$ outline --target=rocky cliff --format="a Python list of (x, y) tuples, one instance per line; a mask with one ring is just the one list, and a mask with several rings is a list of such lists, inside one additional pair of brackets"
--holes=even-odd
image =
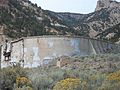
[(120, 3), (116, 2), (118, 1), (112, 0), (100, 0), (97, 2), (97, 6), (95, 10), (96, 11), (107, 8), (111, 8), (120, 7)]
[[(96, 7), (95, 12), (94, 12), (87, 14), (80, 14), (64, 13), (58, 13), (58, 16), (62, 17), (63, 21), (67, 23), (67, 25), (72, 26), (74, 29), (79, 31), (80, 35), (89, 36), (87, 37), (95, 38), (106, 39), (104, 38), (111, 40), (110, 39), (110, 37), (108, 38), (106, 34), (106, 38), (105, 36), (100, 36), (98, 35), (105, 32), (105, 31), (107, 32), (110, 28), (118, 26), (118, 25), (120, 22), (120, 2), (118, 2), (114, 0), (99, 0)], [(116, 42), (117, 41), (119, 37), (120, 38), (118, 35)], [(109, 31), (107, 34), (110, 34)], [(111, 32), (114, 32), (114, 28), (113, 31)], [(113, 41), (112, 39), (111, 41)], [(119, 29), (118, 30), (119, 32)]]

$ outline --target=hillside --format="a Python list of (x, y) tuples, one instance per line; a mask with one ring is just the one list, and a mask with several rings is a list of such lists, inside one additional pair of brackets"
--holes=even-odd
[[(1, 33), (8, 37), (13, 38), (17, 38), (29, 36), (49, 35), (75, 35), (88, 37), (95, 38), (100, 38), (104, 39), (104, 35), (102, 38), (102, 36), (98, 37), (100, 33), (104, 33), (105, 31), (107, 32), (109, 28), (115, 27), (116, 25), (120, 23), (120, 3), (116, 1), (110, 0), (99, 0), (96, 7), (95, 11), (91, 13), (87, 14), (68, 13), (64, 12), (65, 13), (58, 13), (47, 10), (43, 10), (42, 8), (37, 6), (37, 4), (34, 4), (28, 0), (0, 0), (0, 33)], [(119, 37), (120, 36), (116, 37), (119, 38)]]
[[(25, 0), (8, 0), (8, 3), (1, 6), (0, 9), (0, 25), (2, 28), (0, 31), (6, 35), (12, 38), (16, 38), (30, 36), (46, 35), (53, 34), (64, 34), (61, 32), (63, 31), (58, 28), (59, 27), (63, 28), (67, 28), (66, 26), (62, 24), (63, 22), (61, 20), (57, 19), (54, 17), (48, 16), (47, 13), (35, 4), (33, 4), (29, 1)], [(68, 33), (70, 32), (69, 30)], [(67, 29), (66, 30), (67, 32)]]
[(120, 23), (116, 25), (114, 25), (114, 26), (107, 29), (101, 33), (96, 36), (99, 37), (102, 39), (107, 39), (113, 42), (115, 42), (120, 43), (119, 41), (120, 41), (119, 37), (120, 39)]
[[(113, 27), (115, 28), (120, 22), (120, 2), (115, 1), (111, 0), (98, 0), (96, 7), (94, 12), (87, 14), (70, 13), (56, 13), (54, 12), (50, 13), (49, 11), (49, 15), (51, 15), (51, 14), (56, 17), (61, 19), (63, 22), (71, 28), (72, 28), (76, 31), (78, 32), (74, 34), (77, 35), (79, 35), (87, 37), (96, 38), (105, 39), (109, 40), (110, 37), (106, 38), (104, 38), (104, 36), (99, 37), (99, 34), (104, 33), (106, 31), (109, 35), (108, 29), (112, 28)], [(120, 37), (118, 36), (116, 40), (112, 40), (110, 41), (117, 42)], [(114, 32), (114, 30), (111, 31)]]

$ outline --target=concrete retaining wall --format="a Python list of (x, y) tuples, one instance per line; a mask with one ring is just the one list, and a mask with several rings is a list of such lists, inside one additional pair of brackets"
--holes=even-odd
[(11, 51), (11, 60), (9, 61), (5, 61), (4, 59), (3, 52), (3, 48), (4, 44), (1, 48), (1, 67), (6, 67), (15, 64), (19, 62), (25, 67), (35, 67), (39, 66), (43, 64), (47, 64), (51, 59), (62, 56), (71, 56), (76, 55), (80, 56), (87, 55), (97, 54), (108, 53), (116, 53), (120, 52), (120, 46), (107, 42), (91, 39), (79, 37), (51, 37), (45, 36), (47, 37), (30, 37), (21, 39), (17, 41), (13, 41), (11, 44), (12, 46)]

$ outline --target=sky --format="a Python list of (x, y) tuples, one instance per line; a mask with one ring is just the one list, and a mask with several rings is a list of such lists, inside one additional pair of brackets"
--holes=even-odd
[[(98, 0), (29, 0), (33, 3), (35, 3), (39, 6), (41, 6), (41, 8), (45, 10), (49, 10), (57, 12), (67, 12), (76, 13), (87, 14), (93, 12), (94, 12), (96, 5)], [(115, 0), (119, 2), (120, 2), (120, 0)]]

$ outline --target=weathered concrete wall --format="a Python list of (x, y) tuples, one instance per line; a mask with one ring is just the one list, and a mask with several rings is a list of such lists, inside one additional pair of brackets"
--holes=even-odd
[[(2, 53), (1, 56), (1, 66), (4, 67), (5, 67), (11, 64), (11, 63), (15, 63), (19, 62), (25, 67), (35, 67), (39, 66), (43, 64), (47, 64), (51, 59), (62, 56), (66, 56), (79, 55), (79, 56), (88, 55), (104, 53), (119, 52), (120, 50), (120, 46), (115, 45), (110, 43), (96, 40), (84, 38), (76, 37), (49, 37), (45, 36), (47, 37), (34, 37), (24, 38), (18, 41), (13, 41), (11, 45), (12, 45), (11, 60), (9, 61), (4, 61), (4, 57)], [(4, 51), (2, 50), (0, 51), (2, 51), (1, 53)]]

